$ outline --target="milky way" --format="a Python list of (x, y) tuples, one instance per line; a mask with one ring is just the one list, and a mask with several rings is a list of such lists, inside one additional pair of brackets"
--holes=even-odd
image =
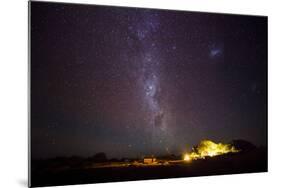
[(244, 139), (259, 145), (267, 145), (267, 21), (265, 17), (258, 17), (146, 9), (97, 6), (32, 2), (31, 7), (31, 132), (32, 158), (76, 155), (89, 156), (99, 152), (105, 152), (109, 158), (138, 157), (149, 155), (181, 154), (203, 139), (210, 139), (216, 142), (228, 142), (234, 139)]
[(151, 144), (151, 151), (152, 155), (154, 151), (154, 146), (158, 140), (161, 140), (161, 134), (159, 138), (159, 133), (163, 128), (163, 122), (164, 114), (163, 109), (160, 103), (161, 91), (161, 84), (159, 80), (159, 65), (160, 67), (159, 59), (157, 55), (157, 48), (154, 43), (152, 37), (157, 34), (160, 24), (158, 19), (158, 15), (150, 11), (145, 11), (140, 15), (143, 22), (139, 22), (132, 28), (136, 29), (131, 32), (136, 34), (136, 38), (140, 41), (141, 46), (141, 50), (143, 53), (140, 59), (141, 67), (141, 72), (139, 76), (140, 82), (139, 80), (140, 87), (143, 91), (143, 96), (144, 104), (148, 110), (148, 120), (147, 124), (149, 129), (151, 133), (151, 142), (148, 144)]

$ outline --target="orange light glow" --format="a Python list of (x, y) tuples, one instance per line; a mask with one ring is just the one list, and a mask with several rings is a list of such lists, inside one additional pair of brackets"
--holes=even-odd
[(185, 154), (184, 157), (184, 161), (191, 161), (191, 156), (190, 158), (189, 154)]

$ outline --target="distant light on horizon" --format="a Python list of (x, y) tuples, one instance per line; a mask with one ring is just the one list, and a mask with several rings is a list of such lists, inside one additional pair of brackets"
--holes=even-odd
[(189, 154), (185, 154), (184, 157), (184, 161), (191, 161), (191, 158)]

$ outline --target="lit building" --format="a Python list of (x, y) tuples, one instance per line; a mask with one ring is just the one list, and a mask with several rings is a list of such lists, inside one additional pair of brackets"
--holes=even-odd
[(156, 162), (156, 158), (154, 157), (144, 157), (143, 162), (144, 164), (148, 164), (155, 163)]

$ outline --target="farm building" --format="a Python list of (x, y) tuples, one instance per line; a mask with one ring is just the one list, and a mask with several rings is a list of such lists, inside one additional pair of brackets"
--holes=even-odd
[(154, 157), (144, 157), (143, 162), (144, 164), (148, 164), (155, 163), (156, 162), (156, 158)]

